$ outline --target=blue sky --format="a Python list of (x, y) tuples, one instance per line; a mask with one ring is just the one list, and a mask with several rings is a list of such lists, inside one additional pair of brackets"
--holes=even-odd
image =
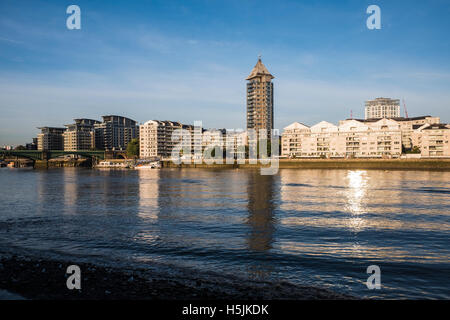
[[(295, 120), (310, 125), (323, 120), (334, 122), (349, 117), (351, 109), (355, 118), (364, 116), (364, 100), (382, 96), (405, 99), (410, 117), (428, 114), (439, 116), (443, 122), (450, 122), (450, 1), (432, 1), (248, 1), (242, 0), (208, 1), (36, 1), (2, 0), (0, 4), (0, 144), (24, 144), (38, 133), (37, 126), (62, 126), (79, 117), (99, 119), (106, 114), (120, 114), (142, 122), (152, 119), (173, 120), (189, 123), (200, 119), (207, 128), (245, 128), (245, 80), (261, 53), (263, 62), (275, 77), (275, 127), (281, 129)], [(67, 30), (66, 25), (66, 7), (76, 3), (81, 9), (82, 30)], [(366, 7), (376, 3), (381, 9), (382, 30), (368, 30), (366, 26)]]

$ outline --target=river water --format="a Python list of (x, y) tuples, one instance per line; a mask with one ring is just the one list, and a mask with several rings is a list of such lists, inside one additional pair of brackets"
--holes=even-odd
[[(143, 266), (152, 262), (246, 278), (271, 281), (285, 281), (322, 287), (363, 297), (390, 298), (450, 298), (450, 172), (362, 170), (307, 170), (283, 169), (275, 176), (261, 176), (258, 170), (167, 169), (155, 170), (105, 170), (70, 168), (35, 170), (1, 168), (0, 173), (0, 250), (18, 250), (51, 255), (64, 254), (88, 259), (98, 257), (113, 261), (120, 260)], [(366, 268), (375, 264), (381, 269), (381, 290), (368, 290)]]

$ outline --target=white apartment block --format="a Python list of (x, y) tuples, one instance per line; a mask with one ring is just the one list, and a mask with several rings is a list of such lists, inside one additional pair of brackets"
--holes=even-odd
[[(393, 118), (391, 119), (398, 122), (400, 126), (402, 133), (402, 145), (404, 150), (408, 150), (413, 147), (412, 140), (412, 133), (414, 129), (416, 129), (425, 124), (435, 124), (440, 123), (440, 118), (428, 115), (424, 116), (407, 118), (401, 117)], [(347, 122), (355, 120), (365, 123), (369, 123), (379, 121), (379, 119), (347, 119), (339, 121), (339, 125), (345, 124)]]
[(333, 157), (337, 158), (352, 157), (400, 157), (402, 150), (402, 135), (400, 125), (396, 121), (388, 119), (382, 119), (375, 122), (366, 123), (355, 120), (350, 120), (338, 126), (325, 121), (323, 121), (311, 127), (296, 122), (285, 128), (282, 137), (282, 156), (293, 157), (316, 157), (329, 158)]
[(373, 100), (369, 100), (365, 102), (365, 119), (374, 119), (391, 118), (400, 117), (400, 100), (396, 99), (384, 98), (377, 98)]
[(94, 131), (84, 131), (80, 130), (76, 131), (69, 131), (69, 130), (63, 133), (64, 139), (64, 151), (73, 151), (86, 150), (90, 150), (95, 147), (95, 142)]
[(37, 135), (37, 150), (64, 150), (64, 138), (63, 134), (66, 130), (66, 128), (46, 127), (40, 127), (41, 133)]
[[(179, 142), (184, 143), (184, 141), (177, 141), (177, 139), (172, 137), (174, 133), (178, 129), (183, 129), (189, 131), (192, 136), (193, 126), (181, 124), (181, 123), (173, 121), (167, 121), (151, 120), (139, 126), (140, 152), (140, 158), (144, 159), (165, 158), (170, 157), (173, 149)], [(192, 141), (187, 142), (190, 148)]]
[(100, 123), (99, 121), (88, 119), (82, 118), (84, 119), (74, 119), (75, 123), (66, 125), (66, 129), (63, 134), (64, 142), (64, 150), (69, 151), (90, 150), (95, 148), (95, 136), (94, 125)]
[(227, 150), (230, 155), (233, 154), (235, 158), (245, 158), (245, 146), (248, 145), (248, 137), (246, 131), (238, 130), (214, 129), (203, 131), (202, 136), (202, 152), (205, 152), (206, 148), (210, 150), (215, 147), (222, 148), (224, 154)]
[(412, 134), (412, 138), (414, 146), (420, 147), (420, 152), (422, 157), (450, 157), (450, 124), (425, 124), (419, 128), (415, 129)]
[(226, 138), (224, 142), (224, 145), (227, 150), (230, 149), (234, 155), (235, 158), (245, 158), (246, 148), (245, 148), (248, 144), (248, 135), (246, 131), (234, 130), (227, 130), (226, 133)]
[[(200, 157), (202, 158), (206, 149), (210, 149), (216, 147), (223, 148), (224, 151), (228, 149), (232, 150), (236, 158), (245, 156), (245, 147), (247, 144), (247, 135), (246, 131), (230, 130), (220, 129), (202, 130), (200, 127), (198, 132), (194, 132), (194, 126), (172, 121), (165, 121), (151, 120), (139, 126), (140, 152), (140, 158), (144, 159), (167, 158), (171, 157), (173, 148), (181, 143), (182, 150), (190, 150), (190, 155), (183, 154), (181, 158), (188, 158), (195, 159), (196, 155), (195, 152), (201, 152)], [(184, 139), (176, 135), (180, 132), (176, 129), (183, 129), (185, 134)]]

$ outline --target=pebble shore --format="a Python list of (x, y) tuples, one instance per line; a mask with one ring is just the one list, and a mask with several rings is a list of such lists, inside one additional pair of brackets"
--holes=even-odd
[[(47, 259), (42, 259), (19, 256), (0, 257), (0, 289), (6, 290), (10, 293), (16, 294), (27, 299), (99, 300), (110, 299), (127, 299), (140, 300), (145, 299), (168, 300), (221, 300), (228, 299), (251, 300), (271, 300), (352, 299), (353, 297), (336, 293), (327, 289), (295, 285), (284, 282), (240, 281), (224, 278), (217, 278), (200, 274), (202, 273), (190, 274), (186, 277), (178, 275), (173, 277), (144, 270), (115, 268), (73, 261), (64, 262)], [(71, 264), (79, 265), (81, 272), (81, 290), (69, 290), (66, 285), (67, 278), (66, 269)]]

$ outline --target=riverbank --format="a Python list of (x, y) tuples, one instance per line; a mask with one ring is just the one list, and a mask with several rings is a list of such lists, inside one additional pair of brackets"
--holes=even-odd
[[(188, 273), (182, 277), (169, 275), (145, 269), (124, 269), (109, 267), (76, 261), (60, 261), (20, 256), (2, 256), (0, 260), (0, 288), (14, 294), (17, 294), (27, 299), (66, 299), (70, 300), (125, 299), (139, 300), (144, 299), (169, 300), (222, 300), (227, 299), (250, 300), (284, 300), (349, 299), (353, 297), (336, 293), (326, 289), (295, 285), (284, 282), (237, 281), (233, 279), (194, 272)], [(81, 290), (69, 290), (66, 286), (67, 277), (66, 268), (73, 263), (81, 268)]]
[(52, 159), (47, 161), (45, 160), (39, 160), (35, 161), (34, 166), (37, 169), (58, 168), (63, 167), (91, 167), (92, 163), (91, 159), (68, 159), (60, 160), (56, 159)]
[[(279, 159), (279, 169), (339, 169), (374, 170), (420, 170), (443, 171), (450, 171), (450, 159), (441, 159)], [(247, 159), (245, 164), (185, 164), (177, 165), (170, 161), (162, 161), (162, 167), (168, 167), (172, 168), (176, 167), (189, 168), (211, 168), (215, 169), (226, 168), (230, 169), (243, 168), (252, 168), (261, 167), (261, 164), (250, 164)]]

